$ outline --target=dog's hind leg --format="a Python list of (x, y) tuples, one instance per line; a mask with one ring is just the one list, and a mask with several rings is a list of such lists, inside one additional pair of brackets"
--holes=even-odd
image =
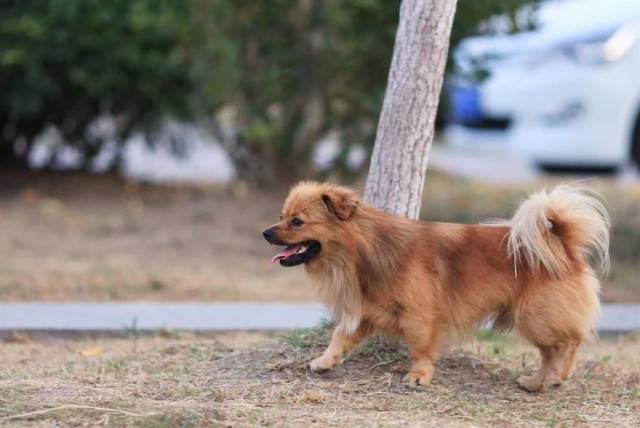
[(440, 332), (432, 326), (434, 324), (422, 319), (402, 319), (400, 325), (407, 343), (412, 361), (412, 365), (410, 370), (404, 379), (411, 385), (427, 386), (431, 383), (433, 375), (433, 364), (437, 357), (440, 345)]
[(535, 289), (514, 305), (514, 320), (517, 331), (530, 342), (539, 348), (542, 358), (542, 365), (538, 373), (533, 376), (520, 378), (519, 383), (524, 389), (534, 392), (559, 384), (570, 375), (575, 363), (576, 351), (582, 341), (590, 337), (599, 309), (597, 292), (599, 285), (594, 276), (588, 274), (582, 276), (547, 282), (534, 283)]
[[(580, 296), (577, 292), (573, 301), (561, 298), (562, 294), (556, 291), (555, 296), (549, 296), (550, 293), (547, 289), (547, 300), (557, 302), (554, 306), (547, 305), (543, 306), (537, 298), (530, 299), (526, 306), (516, 317), (516, 330), (539, 349), (542, 360), (542, 365), (540, 369), (535, 375), (518, 379), (520, 386), (528, 391), (534, 392), (542, 390), (552, 386), (557, 386), (571, 374), (575, 364), (576, 352), (582, 341), (587, 335), (588, 327), (592, 325), (596, 306), (587, 304), (580, 304)], [(582, 302), (590, 302), (583, 297)]]
[(541, 367), (537, 373), (532, 376), (523, 376), (518, 379), (518, 382), (521, 387), (530, 392), (537, 392), (550, 387), (559, 386), (563, 380), (567, 377), (567, 367), (571, 368), (575, 354), (576, 347), (569, 342), (563, 342), (548, 346), (538, 346), (542, 359)]
[(322, 355), (312, 361), (309, 365), (310, 370), (317, 373), (321, 373), (329, 370), (341, 363), (344, 354), (348, 352), (364, 340), (372, 331), (371, 325), (362, 321), (353, 333), (347, 332), (343, 324), (339, 324), (334, 331), (329, 345)]
[(559, 386), (561, 382), (569, 377), (574, 369), (577, 350), (580, 344), (580, 340), (576, 339), (569, 339), (569, 340), (557, 343), (551, 346), (539, 346), (542, 359), (542, 365), (539, 371), (535, 375), (527, 377), (523, 376), (518, 379), (520, 386), (531, 392), (536, 392), (552, 386)]
[(566, 352), (565, 357), (564, 363), (562, 368), (560, 374), (561, 379), (564, 380), (571, 376), (575, 368), (576, 362), (576, 358), (577, 350), (580, 345), (580, 340), (573, 340), (568, 343), (568, 348)]

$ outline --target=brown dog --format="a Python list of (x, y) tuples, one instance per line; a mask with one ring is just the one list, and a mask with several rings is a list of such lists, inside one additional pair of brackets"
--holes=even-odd
[(488, 319), (493, 319), (493, 329), (506, 330), (513, 328), (540, 350), (543, 365), (534, 376), (519, 378), (519, 384), (529, 392), (558, 385), (572, 372), (578, 345), (591, 335), (599, 309), (599, 282), (589, 264), (589, 253), (599, 258), (605, 269), (608, 262), (609, 218), (604, 206), (587, 191), (570, 185), (562, 185), (552, 191), (534, 194), (521, 205), (511, 220), (489, 225), (470, 225), (422, 222), (397, 217), (367, 205), (352, 190), (330, 184), (303, 182), (293, 188), (285, 202), (280, 221), (262, 233), (271, 244), (287, 246), (272, 259), (284, 266), (305, 265), (306, 271), (318, 282), (322, 298), (339, 321), (327, 350), (310, 364), (311, 371), (320, 372), (336, 367), (346, 353), (375, 330), (401, 336), (407, 342), (413, 363), (407, 379), (411, 384), (429, 385), (440, 346), (448, 333), (468, 333)]

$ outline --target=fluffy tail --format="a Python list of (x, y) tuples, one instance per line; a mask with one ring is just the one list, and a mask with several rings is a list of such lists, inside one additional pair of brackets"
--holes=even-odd
[(595, 192), (576, 184), (562, 184), (550, 192), (544, 191), (535, 193), (522, 203), (509, 223), (511, 229), (508, 238), (508, 247), (510, 255), (514, 261), (516, 276), (519, 264), (525, 263), (536, 272), (541, 268), (558, 278), (572, 269), (573, 262), (577, 260), (586, 260), (592, 263), (596, 262), (605, 273), (609, 266), (609, 235), (610, 219), (606, 209)]

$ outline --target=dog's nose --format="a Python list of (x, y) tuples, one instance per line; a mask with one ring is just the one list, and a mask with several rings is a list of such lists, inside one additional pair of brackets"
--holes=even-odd
[(263, 237), (268, 241), (273, 238), (273, 236), (274, 234), (272, 229), (270, 228), (266, 229), (262, 232)]

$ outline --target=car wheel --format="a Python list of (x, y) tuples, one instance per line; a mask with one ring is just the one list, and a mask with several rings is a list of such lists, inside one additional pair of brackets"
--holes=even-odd
[(631, 153), (631, 159), (636, 166), (640, 169), (640, 115), (639, 113), (636, 119), (632, 136)]
[(619, 169), (619, 165), (583, 165), (561, 164), (554, 164), (539, 162), (536, 165), (540, 170), (548, 174), (553, 175), (580, 174), (607, 175), (611, 175), (617, 173)]

